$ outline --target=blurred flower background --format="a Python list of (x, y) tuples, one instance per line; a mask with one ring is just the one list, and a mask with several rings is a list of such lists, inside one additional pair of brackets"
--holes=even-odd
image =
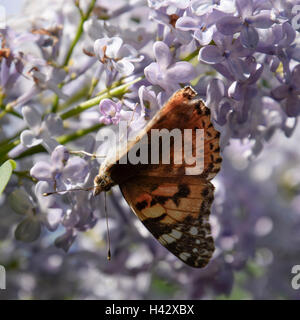
[[(300, 1), (246, 0), (135, 0), (129, 1), (87, 0), (13, 1), (3, 3), (6, 10), (6, 26), (1, 25), (0, 76), (0, 164), (11, 158), (18, 164), (0, 198), (0, 264), (6, 267), (8, 289), (0, 291), (0, 299), (300, 299), (300, 292), (291, 287), (292, 267), (300, 263), (300, 130), (296, 120), (300, 112), (300, 48), (296, 6)], [(43, 192), (90, 186), (100, 163), (88, 153), (105, 152), (108, 143), (99, 144), (97, 137), (110, 125), (115, 126), (121, 120), (128, 121), (133, 132), (142, 128), (174, 91), (190, 83), (211, 109), (213, 122), (220, 132), (223, 162), (221, 171), (213, 181), (216, 191), (210, 219), (217, 249), (209, 265), (203, 269), (190, 269), (159, 244), (134, 215), (116, 186), (107, 195), (112, 252), (112, 260), (107, 262), (106, 228), (103, 195), (94, 198), (87, 191), (42, 197)], [(80, 156), (73, 151), (84, 150), (85, 154)]]

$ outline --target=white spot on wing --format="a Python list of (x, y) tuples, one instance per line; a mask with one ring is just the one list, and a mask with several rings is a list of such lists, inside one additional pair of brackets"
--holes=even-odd
[(184, 252), (180, 254), (179, 257), (180, 258), (185, 261), (191, 256), (191, 254), (186, 252)]
[(161, 236), (162, 239), (168, 243), (168, 244), (173, 242), (177, 240), (175, 239), (169, 235), (167, 234), (165, 234)]
[(189, 233), (192, 235), (197, 235), (198, 233), (198, 229), (195, 227), (191, 227)]
[(182, 235), (182, 232), (179, 231), (175, 229), (174, 228), (170, 234), (170, 235), (176, 239), (180, 239)]

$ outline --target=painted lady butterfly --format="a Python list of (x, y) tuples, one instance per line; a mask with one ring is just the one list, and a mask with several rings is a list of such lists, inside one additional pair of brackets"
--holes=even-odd
[[(204, 169), (200, 175), (186, 175), (185, 170), (188, 165), (184, 162), (180, 165), (172, 163), (168, 164), (151, 164), (122, 164), (118, 161), (106, 161), (101, 165), (100, 170), (94, 181), (94, 195), (107, 191), (114, 185), (118, 184), (124, 197), (133, 211), (146, 227), (157, 239), (164, 246), (186, 264), (193, 267), (201, 268), (207, 265), (214, 251), (214, 243), (209, 222), (210, 208), (214, 198), (214, 187), (210, 181), (220, 170), (222, 159), (220, 155), (219, 139), (220, 133), (215, 130), (210, 120), (210, 111), (200, 99), (196, 98), (196, 92), (190, 87), (186, 87), (176, 92), (148, 124), (138, 136), (150, 135), (151, 129), (166, 129), (171, 130), (175, 128), (194, 130), (191, 136), (193, 148), (196, 146), (194, 132), (198, 129), (204, 129)], [(132, 142), (118, 159), (125, 157), (137, 142)], [(174, 154), (174, 141), (171, 145), (171, 154)]]

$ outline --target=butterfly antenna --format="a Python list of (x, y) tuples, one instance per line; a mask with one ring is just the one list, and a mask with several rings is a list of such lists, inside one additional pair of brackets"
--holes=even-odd
[(104, 192), (104, 207), (106, 219), (107, 231), (107, 240), (108, 246), (107, 259), (110, 260), (111, 260), (111, 256), (110, 243), (110, 237), (108, 221), (107, 206), (107, 201), (106, 192)]
[(43, 196), (49, 196), (54, 194), (58, 194), (64, 192), (82, 191), (89, 191), (94, 189), (96, 187), (94, 186), (86, 188), (77, 188), (65, 190), (56, 191), (47, 193), (43, 193)]

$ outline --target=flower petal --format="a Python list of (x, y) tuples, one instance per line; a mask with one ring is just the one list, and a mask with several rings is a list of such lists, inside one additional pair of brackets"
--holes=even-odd
[(240, 31), (242, 27), (242, 22), (241, 18), (237, 17), (230, 16), (226, 16), (222, 18), (216, 23), (216, 26), (219, 32), (225, 35), (232, 35)]
[(94, 51), (97, 58), (101, 61), (103, 61), (104, 58), (106, 53), (105, 50), (107, 43), (107, 38), (100, 38), (102, 39), (97, 39), (94, 43)]
[(214, 64), (221, 63), (225, 59), (218, 47), (213, 45), (209, 45), (200, 49), (198, 59), (206, 63), (210, 64)]
[(232, 83), (228, 90), (228, 96), (233, 99), (239, 101), (243, 99), (244, 95), (243, 85), (240, 82), (236, 81)]
[(256, 48), (259, 41), (259, 37), (258, 33), (255, 28), (251, 27), (244, 26), (242, 29), (240, 36), (240, 38), (241, 42), (244, 47), (253, 49)]
[(243, 17), (244, 18), (252, 15), (253, 13), (253, 0), (236, 0), (235, 2), (237, 10), (238, 10), (239, 15)]
[(43, 122), (42, 127), (43, 130), (47, 130), (51, 135), (56, 136), (62, 135), (64, 132), (63, 127), (63, 123), (61, 118), (57, 115), (52, 113), (52, 114), (47, 114)]
[(106, 50), (105, 52), (106, 56), (107, 56), (112, 59), (115, 59), (119, 57), (119, 51), (123, 43), (123, 40), (119, 37), (113, 37), (109, 39), (108, 38)]
[(292, 73), (292, 83), (298, 87), (299, 89), (300, 87), (300, 66), (299, 64), (295, 66)]
[(171, 64), (172, 60), (172, 58), (169, 47), (163, 42), (161, 41), (157, 41), (153, 46), (154, 54), (157, 62), (161, 69), (165, 69)]
[(116, 103), (113, 101), (109, 99), (104, 99), (102, 100), (101, 100), (99, 105), (100, 109), (100, 111), (103, 115), (107, 116), (111, 116), (115, 114), (116, 112)]
[(69, 157), (69, 152), (65, 146), (59, 145), (54, 150), (51, 155), (51, 160), (55, 168), (60, 168), (62, 169), (65, 163), (68, 161)]
[(147, 80), (152, 84), (158, 84), (160, 80), (161, 81), (163, 80), (163, 76), (160, 69), (158, 64), (153, 62), (154, 63), (152, 63), (144, 69), (144, 73)]
[(289, 96), (285, 104), (285, 108), (286, 114), (290, 117), (297, 117), (300, 113), (300, 100), (298, 96), (296, 95), (292, 95), (290, 96)]
[(21, 143), (25, 146), (29, 148), (40, 144), (42, 143), (43, 139), (40, 138), (36, 138), (35, 134), (30, 130), (25, 130), (21, 133), (20, 137)]
[(134, 66), (131, 62), (124, 58), (124, 59), (119, 60), (115, 65), (116, 70), (122, 75), (127, 76), (133, 73), (133, 72), (135, 68)]
[(167, 70), (167, 78), (170, 82), (181, 83), (185, 83), (195, 78), (196, 74), (195, 75), (195, 70), (192, 64), (189, 63), (184, 61), (180, 61), (182, 62), (177, 62), (173, 65)]
[(278, 100), (282, 100), (286, 98), (289, 94), (289, 86), (287, 85), (282, 85), (276, 88), (271, 91), (271, 95), (274, 99)]
[(219, 79), (215, 79), (211, 80), (207, 87), (207, 92), (206, 97), (207, 95), (206, 103), (207, 105), (211, 110), (214, 106), (216, 109), (218, 105), (222, 98), (224, 97), (225, 93), (225, 86), (223, 81)]
[(194, 37), (201, 45), (205, 46), (209, 44), (212, 40), (213, 36), (213, 28), (209, 28), (204, 31), (200, 30), (199, 29), (195, 31), (194, 36)]
[(176, 22), (176, 23), (175, 27), (180, 30), (184, 31), (197, 30), (199, 29), (199, 21), (193, 18), (188, 16), (183, 16), (185, 17), (180, 17)]
[(37, 110), (33, 107), (24, 106), (22, 109), (22, 111), (23, 117), (28, 127), (33, 129), (37, 129), (40, 127), (42, 120), (41, 121), (41, 116)]
[(254, 27), (265, 29), (270, 28), (274, 23), (274, 22), (271, 18), (270, 11), (264, 11), (266, 12), (262, 12), (253, 16), (249, 16), (247, 19), (247, 22), (251, 24)]
[(63, 170), (63, 178), (68, 180), (74, 183), (78, 183), (83, 182), (86, 178), (89, 172), (89, 169), (87, 164), (85, 160), (77, 157), (70, 160), (69, 160), (67, 164)]
[(50, 164), (46, 162), (42, 161), (39, 161), (32, 167), (30, 171), (30, 175), (38, 180), (45, 181), (50, 181), (53, 179), (52, 172), (52, 168)]
[(49, 230), (50, 231), (55, 231), (59, 225), (60, 223), (63, 212), (64, 211), (60, 208), (48, 208), (47, 213), (46, 222), (46, 226)]

